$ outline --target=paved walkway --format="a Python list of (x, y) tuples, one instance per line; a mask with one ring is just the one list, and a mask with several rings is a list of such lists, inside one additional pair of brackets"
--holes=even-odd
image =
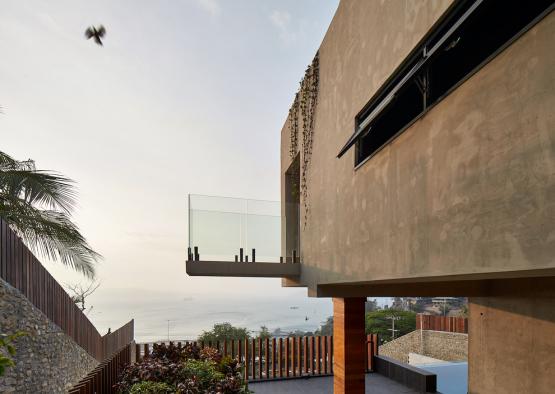
[[(253, 383), (249, 383), (249, 389), (258, 394), (333, 394), (333, 377), (313, 377), (307, 378), (282, 380)], [(376, 373), (366, 374), (366, 393), (379, 394), (418, 394), (418, 392)]]

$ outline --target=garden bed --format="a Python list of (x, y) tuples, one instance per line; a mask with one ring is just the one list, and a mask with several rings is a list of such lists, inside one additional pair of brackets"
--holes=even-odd
[(209, 347), (201, 349), (192, 343), (184, 346), (171, 344), (154, 344), (153, 351), (139, 362), (127, 366), (120, 376), (115, 388), (120, 394), (152, 394), (156, 393), (187, 394), (251, 394), (240, 372), (242, 367), (237, 359), (222, 355), (217, 349)]

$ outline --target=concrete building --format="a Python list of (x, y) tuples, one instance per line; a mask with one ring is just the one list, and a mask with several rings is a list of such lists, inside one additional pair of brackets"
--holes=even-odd
[(283, 286), (306, 286), (310, 297), (334, 297), (335, 393), (364, 393), (364, 298), (384, 296), (469, 297), (469, 393), (549, 393), (555, 386), (555, 120), (555, 15), (552, 1), (537, 0), (532, 2), (395, 0), (389, 1), (343, 0), (298, 93), (281, 132), (282, 213), (287, 219), (282, 229), (282, 254), (289, 262), (297, 252), (300, 260), (298, 276), (283, 275)]

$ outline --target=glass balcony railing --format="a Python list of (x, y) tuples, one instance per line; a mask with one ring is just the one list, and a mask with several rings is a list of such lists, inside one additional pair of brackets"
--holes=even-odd
[[(298, 230), (287, 230), (296, 228), (290, 221), (298, 218), (298, 207), (287, 205), (285, 211), (289, 212), (290, 222), (287, 227), (287, 219), (281, 215), (281, 204), (277, 201), (266, 201), (190, 194), (188, 202), (188, 219), (189, 247), (194, 259), (195, 246), (202, 261), (241, 261), (241, 249), (243, 254), (243, 261), (252, 261), (254, 252), (256, 262), (280, 262), (282, 246), (282, 228), (285, 237), (288, 232), (298, 234)], [(295, 249), (297, 255), (299, 248), (298, 242), (290, 244), (291, 255)], [(292, 239), (298, 239), (298, 235), (294, 235)]]

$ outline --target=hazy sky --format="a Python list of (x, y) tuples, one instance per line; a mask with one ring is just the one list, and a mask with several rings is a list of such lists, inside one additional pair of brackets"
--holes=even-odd
[[(158, 297), (224, 297), (230, 293), (248, 300), (262, 293), (277, 297), (306, 296), (306, 289), (281, 289), (279, 280), (204, 278), (187, 278), (184, 267), (187, 244), (187, 193), (279, 200), (279, 133), (306, 65), (312, 60), (336, 9), (338, 0), (244, 1), (203, 0), (145, 1), (37, 1), (3, 0), (0, 16), (0, 107), (0, 149), (19, 159), (34, 158), (39, 168), (59, 171), (78, 182), (80, 206), (74, 216), (89, 241), (106, 258), (97, 268), (102, 285), (96, 294), (97, 310), (110, 308), (131, 298), (156, 293)], [(91, 24), (104, 24), (107, 30), (104, 48), (84, 39), (83, 32)], [(60, 282), (77, 282), (80, 277), (57, 265), (45, 264)], [(117, 320), (92, 314), (92, 320), (100, 326), (118, 326)], [(123, 309), (120, 320), (130, 318)]]

